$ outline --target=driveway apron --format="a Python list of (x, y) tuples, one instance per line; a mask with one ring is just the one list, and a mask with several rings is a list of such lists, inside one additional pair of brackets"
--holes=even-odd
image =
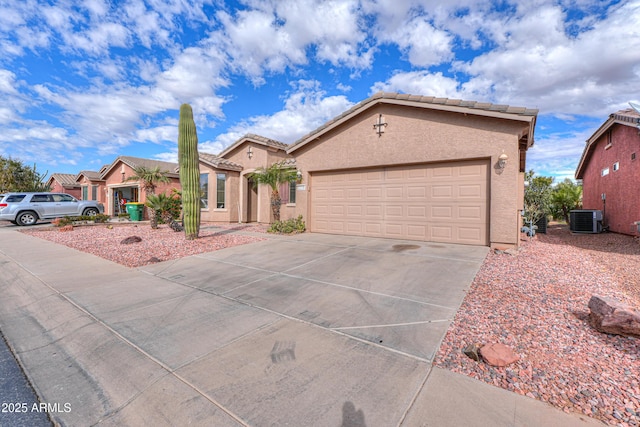
[(421, 414), (425, 407), (420, 397), (430, 372), (432, 359), (489, 248), (479, 247), (314, 234), (270, 238), (264, 241), (133, 269), (20, 233), (9, 227), (0, 229), (0, 261), (4, 269), (0, 279), (0, 325), (42, 402), (59, 405), (50, 417), (63, 425), (249, 425), (378, 426), (401, 425), (417, 403)]

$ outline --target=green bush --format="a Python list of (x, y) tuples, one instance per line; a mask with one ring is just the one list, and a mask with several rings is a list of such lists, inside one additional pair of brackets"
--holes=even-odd
[(266, 232), (273, 233), (288, 234), (305, 232), (306, 226), (301, 214), (296, 218), (283, 221), (274, 221)]
[(92, 216), (87, 215), (77, 216), (66, 216), (62, 218), (58, 218), (52, 222), (53, 225), (61, 227), (71, 224), (79, 222), (86, 222), (105, 223), (109, 220), (110, 216), (105, 214), (99, 214)]

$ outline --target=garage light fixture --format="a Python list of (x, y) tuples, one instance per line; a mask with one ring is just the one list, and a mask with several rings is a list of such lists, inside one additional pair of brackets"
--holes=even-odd
[(503, 151), (501, 155), (499, 156), (498, 161), (498, 166), (500, 169), (504, 169), (506, 167), (507, 159), (508, 161), (508, 157)]

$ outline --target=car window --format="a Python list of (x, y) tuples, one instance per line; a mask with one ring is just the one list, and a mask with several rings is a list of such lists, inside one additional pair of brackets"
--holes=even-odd
[(52, 201), (49, 195), (39, 194), (37, 194), (32, 196), (31, 202), (50, 202)]
[(54, 201), (57, 202), (72, 202), (76, 201), (76, 199), (69, 195), (65, 194), (53, 194), (52, 196)]
[(24, 199), (26, 195), (10, 195), (5, 198), (4, 202), (8, 203), (11, 202), (15, 203), (20, 202)]

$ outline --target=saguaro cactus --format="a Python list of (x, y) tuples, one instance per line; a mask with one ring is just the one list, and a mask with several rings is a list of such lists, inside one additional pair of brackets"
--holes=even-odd
[(193, 119), (192, 107), (188, 104), (183, 104), (180, 108), (178, 144), (179, 170), (180, 181), (182, 189), (183, 222), (186, 239), (191, 240), (197, 239), (199, 234), (200, 220), (200, 186), (199, 157), (197, 147), (198, 143), (195, 123)]

